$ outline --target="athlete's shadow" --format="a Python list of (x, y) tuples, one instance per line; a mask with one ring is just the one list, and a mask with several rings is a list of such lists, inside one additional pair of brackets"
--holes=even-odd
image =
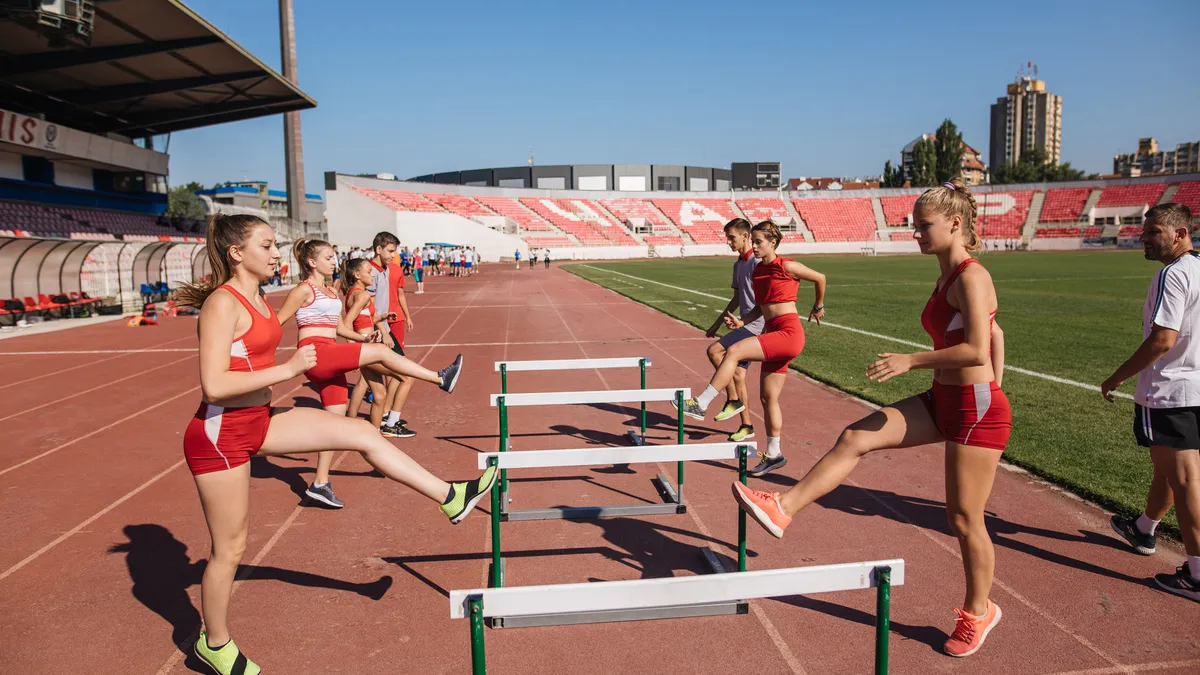
[[(146, 607), (160, 616), (172, 626), (171, 640), (187, 657), (187, 665), (195, 672), (210, 672), (192, 655), (192, 644), (197, 637), (201, 622), (199, 613), (188, 594), (189, 588), (200, 584), (207, 560), (190, 561), (185, 543), (176, 539), (168, 529), (158, 524), (125, 525), (123, 531), (128, 541), (111, 546), (108, 553), (125, 553), (127, 566), (132, 582), (132, 595)], [(301, 586), (354, 592), (374, 600), (380, 600), (392, 584), (392, 576), (383, 576), (373, 582), (360, 584), (310, 573), (267, 566), (240, 565), (237, 574), (238, 579), (250, 578), (280, 581)]]
[[(856, 516), (881, 517), (900, 522), (905, 522), (952, 537), (947, 521), (945, 502), (899, 494), (889, 491), (843, 485), (816, 501), (824, 508), (839, 510)], [(1035, 557), (1048, 562), (1139, 585), (1149, 585), (1149, 580), (1132, 576), (1063, 554), (1036, 546), (1017, 537), (1030, 535), (1063, 542), (1122, 548), (1112, 537), (1085, 530), (1068, 533), (1012, 522), (989, 511), (985, 515), (985, 524), (994, 544)]]
[[(311, 460), (305, 456), (280, 455), (274, 458), (306, 463), (298, 466), (286, 466), (277, 463), (266, 457), (252, 457), (250, 462), (252, 478), (271, 479), (276, 479), (286, 483), (294, 494), (303, 502), (314, 501), (308, 499), (305, 494), (310, 482), (305, 476), (315, 474), (316, 470), (316, 457), (314, 453)], [(330, 470), (331, 481), (334, 477), (360, 476), (383, 477), (378, 472), (371, 470), (364, 472), (358, 472), (339, 470)]]
[[(624, 426), (640, 429), (640, 406), (636, 407), (606, 403), (594, 403), (587, 406), (600, 410), (620, 415), (627, 418), (623, 423)], [(651, 410), (647, 410), (646, 416), (647, 424), (647, 433), (654, 431), (669, 433), (673, 440), (677, 431), (678, 418)], [(689, 440), (700, 440), (712, 435), (727, 435), (729, 431), (720, 429), (702, 426), (685, 421), (685, 437)]]
[[(641, 578), (661, 578), (675, 576), (675, 572), (682, 571), (698, 574), (708, 574), (713, 572), (701, 552), (701, 544), (709, 544), (728, 571), (736, 571), (736, 561), (720, 551), (737, 552), (736, 543), (725, 542), (700, 533), (655, 523), (643, 519), (622, 517), (594, 519), (586, 522), (599, 528), (604, 539), (618, 550), (624, 552), (620, 557), (641, 572)], [(747, 558), (757, 557), (757, 552), (748, 549)], [(694, 541), (684, 541), (667, 535), (678, 535)], [(591, 581), (601, 580), (593, 577)]]
[[(852, 621), (873, 628), (876, 624), (876, 616), (872, 613), (807, 596), (788, 596), (773, 598), (776, 601), (828, 615), (846, 621)], [(890, 620), (890, 631), (904, 638), (929, 645), (934, 651), (941, 653), (945, 641), (949, 635), (935, 626), (914, 626)]]

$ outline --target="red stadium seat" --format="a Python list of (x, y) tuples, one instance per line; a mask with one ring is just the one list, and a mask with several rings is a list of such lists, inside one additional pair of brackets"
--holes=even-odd
[(790, 221), (792, 217), (782, 199), (747, 198), (740, 199), (735, 202), (752, 225), (767, 220), (774, 220), (778, 222)]
[(1105, 187), (1101, 194), (1097, 207), (1150, 206), (1156, 205), (1161, 197), (1166, 187), (1165, 183), (1146, 183), (1143, 184)]
[(1040, 222), (1076, 222), (1081, 218), (1084, 206), (1093, 188), (1064, 188), (1047, 190), (1040, 217)]
[(814, 240), (818, 242), (851, 241), (866, 241), (874, 239), (876, 228), (874, 213), (870, 198), (819, 198), (793, 198), (793, 204), (814, 236)]

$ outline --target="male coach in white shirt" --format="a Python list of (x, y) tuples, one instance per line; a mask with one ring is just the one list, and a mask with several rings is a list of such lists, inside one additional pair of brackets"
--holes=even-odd
[(1151, 208), (1145, 215), (1142, 236), (1146, 258), (1165, 265), (1152, 279), (1143, 311), (1144, 341), (1134, 354), (1101, 385), (1101, 394), (1111, 402), (1111, 392), (1136, 373), (1137, 377), (1134, 430), (1138, 445), (1149, 448), (1155, 471), (1145, 511), (1137, 520), (1113, 516), (1112, 527), (1140, 553), (1151, 554), (1155, 548), (1154, 530), (1173, 502), (1188, 560), (1173, 574), (1155, 574), (1155, 582), (1163, 590), (1200, 602), (1200, 257), (1193, 249), (1191, 237), (1191, 212), (1184, 204), (1166, 203)]

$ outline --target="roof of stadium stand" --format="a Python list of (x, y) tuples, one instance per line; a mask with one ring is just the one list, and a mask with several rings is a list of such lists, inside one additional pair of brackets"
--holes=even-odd
[(115, 133), (134, 138), (316, 107), (315, 101), (178, 0), (110, 0), (96, 4), (92, 45), (49, 48), (46, 37), (28, 27), (12, 22), (0, 22), (0, 100), (5, 108), (30, 115), (44, 115), (51, 121), (95, 134)]

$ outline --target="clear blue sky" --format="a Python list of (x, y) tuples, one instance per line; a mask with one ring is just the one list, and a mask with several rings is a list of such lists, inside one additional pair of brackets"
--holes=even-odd
[[(966, 141), (987, 155), (989, 108), (1025, 61), (1036, 62), (1049, 90), (1064, 97), (1063, 159), (1087, 171), (1108, 173), (1113, 154), (1134, 150), (1137, 137), (1153, 135), (1165, 146), (1200, 139), (1200, 2), (1097, 2), (907, 3), (648, 1), (364, 1), (296, 0), (299, 84), (319, 105), (302, 114), (307, 191), (323, 192), (323, 172), (390, 172), (402, 177), (447, 170), (524, 164), (532, 145), (538, 163), (647, 163), (725, 166), (734, 161), (782, 161), (784, 176), (876, 176), (906, 143), (950, 117), (960, 126)], [(178, 133), (171, 138), (171, 184), (265, 178), (275, 187), (284, 188), (282, 118), (277, 116)], [(275, 69), (280, 66), (277, 3), (264, 0), (189, 0), (195, 10)]]

